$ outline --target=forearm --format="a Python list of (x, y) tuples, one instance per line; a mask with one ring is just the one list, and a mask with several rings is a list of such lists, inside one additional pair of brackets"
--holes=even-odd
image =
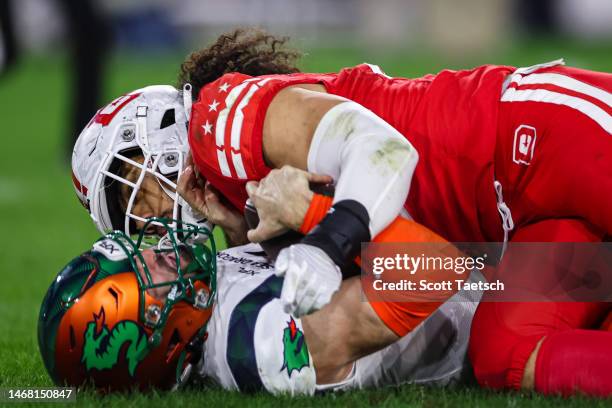
[(317, 371), (317, 382), (321, 384), (334, 382), (342, 380), (348, 373), (354, 361), (386, 346), (397, 340), (398, 336), (391, 331), (380, 319), (368, 303), (362, 300), (360, 279), (356, 277), (344, 281), (340, 289), (334, 296), (331, 302), (319, 311), (303, 317), (302, 322), (308, 347), (313, 357), (314, 365)]
[(286, 98), (297, 103), (291, 110), (279, 103), (282, 92), (277, 95), (267, 111), (264, 126), (264, 152), (269, 162), (277, 166), (289, 164), (302, 168), (304, 156), (308, 158), (306, 166), (310, 173), (323, 174), (333, 177), (336, 191), (332, 208), (322, 221), (297, 244), (280, 252), (277, 261), (276, 275), (285, 277), (281, 297), (286, 311), (301, 316), (319, 309), (330, 301), (334, 292), (338, 290), (342, 277), (340, 270), (358, 254), (363, 242), (367, 242), (398, 216), (408, 195), (411, 179), (418, 160), (418, 153), (403, 136), (382, 119), (359, 104), (349, 101), (311, 95), (306, 91), (289, 91), (285, 93)]

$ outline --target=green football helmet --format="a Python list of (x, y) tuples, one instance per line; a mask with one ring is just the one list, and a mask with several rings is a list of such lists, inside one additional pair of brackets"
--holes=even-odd
[[(169, 226), (176, 221), (169, 219), (151, 218), (146, 223), (162, 223), (168, 234), (154, 246), (145, 249), (143, 232), (134, 241), (121, 231), (115, 231), (97, 240), (92, 249), (74, 259), (60, 271), (49, 288), (41, 306), (38, 325), (38, 341), (44, 364), (55, 384), (75, 386), (90, 384), (103, 391), (156, 388), (170, 389), (185, 383), (193, 366), (201, 357), (202, 347), (216, 294), (216, 247), (210, 231), (191, 224), (177, 223), (176, 230)], [(153, 271), (172, 271), (172, 278), (159, 281)], [(202, 234), (209, 236), (206, 245), (192, 238)]]

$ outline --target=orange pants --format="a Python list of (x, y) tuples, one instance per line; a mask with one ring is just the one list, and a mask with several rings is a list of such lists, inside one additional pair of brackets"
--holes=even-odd
[[(411, 301), (402, 301), (395, 296), (393, 301), (383, 300), (380, 295), (369, 289), (372, 276), (366, 276), (362, 281), (365, 295), (376, 313), (389, 329), (401, 337), (407, 334), (434, 312), (442, 303), (455, 293), (455, 291), (438, 291), (431, 293), (422, 300), (415, 299), (415, 295), (407, 296)], [(432, 231), (420, 224), (403, 218), (397, 217), (390, 225), (373, 239), (373, 243), (446, 243), (447, 241)], [(300, 230), (302, 233), (306, 234), (323, 219), (332, 204), (332, 198), (315, 193)], [(436, 272), (429, 278), (439, 280), (456, 278), (453, 272), (443, 271), (439, 273)], [(396, 278), (406, 277), (405, 274), (395, 274)], [(355, 261), (361, 265), (359, 258)], [(457, 249), (456, 254), (460, 254)]]
[[(373, 275), (366, 275), (361, 278), (364, 292), (374, 310), (388, 328), (401, 337), (407, 334), (428, 317), (445, 301), (457, 291), (453, 289), (422, 292), (418, 294), (405, 292), (405, 298), (410, 300), (402, 301), (402, 292), (386, 299), (372, 289)], [(423, 246), (410, 246), (411, 251), (418, 249), (418, 253), (426, 253), (430, 255), (439, 250), (440, 245), (434, 244), (447, 243), (443, 238), (422, 225), (399, 217), (373, 240), (374, 243), (424, 243)], [(428, 271), (428, 282), (437, 281), (452, 280), (457, 277), (453, 271)], [(415, 282), (419, 281), (422, 276), (418, 271), (413, 275), (409, 275), (404, 271), (396, 271), (386, 275), (386, 281), (400, 280), (406, 278)], [(452, 256), (460, 256), (459, 250), (453, 249)]]

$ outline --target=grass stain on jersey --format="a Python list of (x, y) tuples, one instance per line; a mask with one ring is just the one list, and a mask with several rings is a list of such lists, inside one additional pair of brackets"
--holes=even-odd
[(403, 141), (394, 139), (388, 139), (390, 140), (385, 140), (377, 150), (370, 155), (370, 162), (380, 170), (382, 174), (386, 174), (389, 169), (396, 172), (406, 165), (406, 161), (411, 158), (413, 154), (411, 146)]
[(293, 371), (295, 370), (299, 372), (303, 367), (308, 367), (310, 362), (309, 359), (309, 354), (303, 333), (297, 326), (292, 316), (290, 322), (286, 322), (288, 326), (284, 329), (283, 334), (284, 357), (283, 364), (281, 371), (286, 369), (289, 377), (291, 377)]
[(81, 360), (86, 366), (87, 372), (94, 368), (100, 370), (111, 369), (118, 363), (120, 351), (125, 343), (129, 342), (130, 344), (125, 353), (125, 358), (128, 363), (128, 368), (129, 374), (133, 377), (137, 366), (146, 357), (147, 339), (145, 332), (136, 322), (127, 320), (119, 322), (110, 331), (105, 322), (105, 317), (104, 308), (102, 307), (99, 314), (94, 314), (94, 320), (88, 323), (84, 338), (83, 354)]

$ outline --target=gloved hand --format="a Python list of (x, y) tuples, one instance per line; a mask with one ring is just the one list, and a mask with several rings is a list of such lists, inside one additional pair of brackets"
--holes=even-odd
[(342, 275), (339, 268), (324, 251), (317, 247), (305, 244), (296, 244), (282, 250), (278, 255), (275, 266), (277, 276), (284, 276), (284, 281), (281, 293), (281, 299), (283, 303), (285, 312), (298, 317), (308, 314), (320, 309), (331, 301), (331, 297), (340, 287), (342, 280)]

